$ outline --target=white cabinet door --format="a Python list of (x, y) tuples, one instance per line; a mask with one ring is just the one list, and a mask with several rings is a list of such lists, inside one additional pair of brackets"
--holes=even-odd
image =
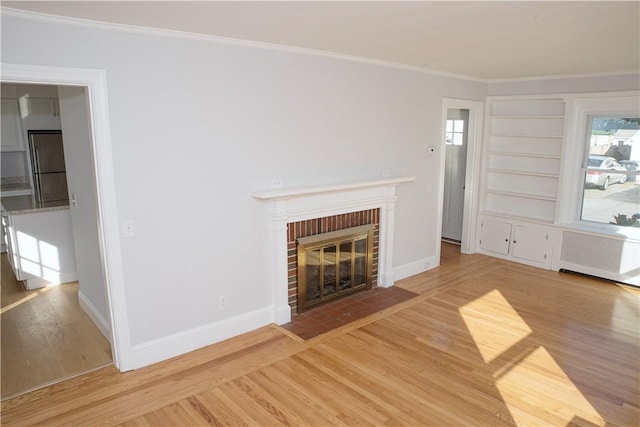
[(30, 130), (61, 130), (61, 123), (58, 99), (50, 98), (38, 98), (22, 97), (20, 100), (20, 110), (22, 114), (25, 129)]
[(545, 263), (547, 259), (547, 255), (548, 231), (540, 228), (520, 225), (515, 225), (513, 230), (512, 241), (512, 254), (514, 258), (518, 258), (534, 262)]
[(3, 98), (1, 101), (1, 151), (24, 151), (25, 147), (21, 119), (18, 106), (18, 101), (15, 99)]
[(28, 117), (34, 116), (51, 117), (59, 117), (59, 104), (57, 99), (51, 98), (22, 98), (26, 101), (23, 102), (23, 109)]
[(511, 232), (512, 226), (510, 223), (495, 220), (483, 219), (480, 224), (480, 235), (479, 244), (482, 249), (505, 255), (509, 254)]

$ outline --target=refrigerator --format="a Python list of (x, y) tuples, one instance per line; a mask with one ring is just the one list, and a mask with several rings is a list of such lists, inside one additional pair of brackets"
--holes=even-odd
[(69, 204), (66, 172), (64, 156), (62, 133), (59, 131), (29, 131), (28, 135), (30, 155), (33, 175), (36, 203), (38, 207), (64, 206)]

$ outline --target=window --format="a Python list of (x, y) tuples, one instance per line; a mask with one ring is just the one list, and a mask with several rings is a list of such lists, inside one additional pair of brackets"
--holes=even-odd
[(463, 145), (464, 127), (465, 120), (454, 120), (448, 119), (446, 122), (446, 145)]
[(589, 126), (586, 135), (588, 149), (582, 166), (582, 203), (580, 220), (622, 226), (640, 227), (640, 178), (639, 174), (640, 156), (640, 117), (589, 116), (588, 120)]

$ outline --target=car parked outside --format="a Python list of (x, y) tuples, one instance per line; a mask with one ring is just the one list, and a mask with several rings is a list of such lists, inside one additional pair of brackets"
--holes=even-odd
[[(619, 162), (625, 167), (627, 171), (632, 172), (634, 172), (640, 170), (640, 161), (636, 160), (623, 160)], [(629, 175), (628, 177), (628, 181), (635, 182), (637, 179), (637, 175)]]
[(590, 155), (588, 161), (587, 169), (598, 169), (596, 170), (588, 170), (586, 174), (585, 184), (588, 186), (594, 186), (599, 188), (602, 190), (606, 190), (610, 184), (619, 183), (625, 183), (627, 179), (627, 175), (623, 173), (618, 173), (615, 171), (621, 171), (626, 172), (626, 168), (615, 159), (611, 157), (596, 155)]

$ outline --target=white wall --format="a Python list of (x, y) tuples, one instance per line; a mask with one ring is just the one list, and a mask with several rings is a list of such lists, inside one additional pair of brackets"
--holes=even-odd
[[(121, 240), (131, 344), (152, 346), (154, 342), (262, 309), (274, 303), (264, 278), (271, 274), (266, 207), (248, 195), (251, 190), (268, 187), (271, 178), (282, 178), (285, 187), (379, 177), (383, 169), (391, 169), (394, 175), (416, 175), (416, 182), (398, 187), (393, 265), (397, 267), (436, 255), (439, 242), (437, 202), (441, 172), (440, 155), (426, 156), (426, 145), (442, 146), (442, 97), (484, 100), (486, 84), (321, 56), (215, 43), (210, 41), (43, 22), (4, 14), (2, 18), (2, 61), (12, 63), (106, 69), (119, 220), (135, 221), (135, 238)], [(229, 310), (218, 310), (218, 296), (228, 294)]]

